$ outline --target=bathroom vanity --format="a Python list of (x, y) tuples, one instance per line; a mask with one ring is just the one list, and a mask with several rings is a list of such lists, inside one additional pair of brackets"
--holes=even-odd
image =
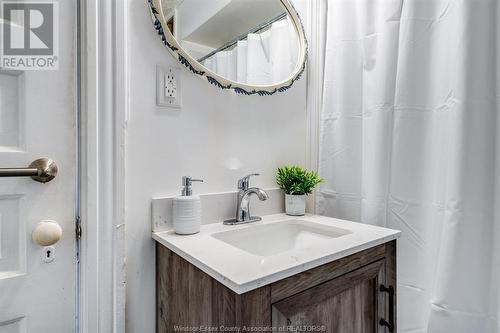
[(170, 231), (154, 233), (152, 237), (156, 240), (157, 332), (170, 332), (183, 330), (198, 331), (228, 331), (234, 329), (259, 331), (292, 327), (309, 331), (340, 332), (352, 333), (361, 332), (396, 332), (396, 240), (399, 236), (399, 231), (336, 219), (311, 215), (298, 218), (292, 218), (283, 214), (264, 217), (262, 222), (240, 226), (226, 226), (221, 223), (205, 225), (199, 234), (188, 236), (179, 236)]

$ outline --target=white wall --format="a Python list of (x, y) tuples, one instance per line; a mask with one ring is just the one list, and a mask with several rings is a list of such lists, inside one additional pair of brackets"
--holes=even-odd
[(251, 172), (259, 172), (263, 175), (253, 180), (253, 184), (264, 188), (275, 187), (274, 172), (279, 165), (295, 163), (305, 164), (306, 152), (306, 78), (302, 78), (288, 92), (269, 97), (241, 96), (228, 91), (221, 91), (184, 70), (182, 75), (183, 95), (183, 108), (179, 110), (155, 107), (155, 65), (160, 64), (165, 66), (178, 64), (162, 45), (152, 27), (145, 2), (141, 0), (129, 0), (130, 26), (129, 36), (130, 88), (130, 114), (127, 128), (126, 199), (127, 293), (127, 332), (153, 333), (155, 329), (155, 257), (154, 244), (150, 234), (150, 206), (152, 197), (174, 194), (180, 192), (181, 175), (190, 175), (205, 179), (205, 184), (195, 184), (194, 192), (201, 193), (235, 190), (237, 179)]

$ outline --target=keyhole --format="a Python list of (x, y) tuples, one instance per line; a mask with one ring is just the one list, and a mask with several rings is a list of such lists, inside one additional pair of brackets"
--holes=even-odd
[(48, 263), (52, 262), (55, 258), (56, 252), (54, 247), (50, 246), (46, 247), (44, 247), (43, 251), (40, 253), (42, 258), (41, 258), (43, 262)]

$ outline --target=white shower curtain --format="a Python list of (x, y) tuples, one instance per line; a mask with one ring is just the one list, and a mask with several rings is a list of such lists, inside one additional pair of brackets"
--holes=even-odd
[(214, 71), (225, 78), (242, 83), (261, 85), (273, 84), (288, 79), (296, 65), (298, 60), (298, 38), (292, 21), (288, 18), (276, 22), (267, 30), (261, 33), (248, 34), (247, 39), (238, 42), (236, 46), (230, 50), (217, 52), (217, 53), (203, 62), (204, 66)]
[(317, 211), (323, 214), (402, 230), (403, 235), (398, 244), (398, 317), (399, 332), (481, 333), (500, 332), (500, 117), (500, 6), (498, 0), (328, 0), (328, 12), (325, 63), (323, 108), (320, 123), (320, 173), (327, 181), (317, 193)]

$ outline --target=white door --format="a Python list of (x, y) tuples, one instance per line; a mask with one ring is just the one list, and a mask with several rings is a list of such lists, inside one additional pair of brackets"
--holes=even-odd
[[(0, 69), (0, 168), (27, 167), (34, 159), (47, 156), (55, 161), (59, 169), (57, 177), (46, 184), (39, 183), (28, 177), (10, 178), (0, 177), (0, 333), (24, 332), (29, 333), (66, 333), (75, 331), (76, 298), (75, 219), (76, 130), (75, 123), (75, 54), (76, 0), (44, 1), (12, 1), (0, 0), (2, 27), (0, 42), (2, 46)], [(39, 221), (49, 219), (58, 222), (63, 231), (61, 239), (51, 248), (46, 249), (32, 241), (32, 232)], [(20, 59), (23, 52), (28, 55), (37, 54), (32, 58), (41, 59), (38, 63), (15, 64), (12, 59)], [(58, 69), (45, 70), (52, 55)], [(12, 3), (18, 3), (18, 7), (8, 7)], [(52, 4), (40, 8), (40, 4)], [(26, 69), (27, 65), (36, 66)], [(4, 58), (10, 58), (7, 64)], [(6, 22), (8, 16), (11, 23)]]

